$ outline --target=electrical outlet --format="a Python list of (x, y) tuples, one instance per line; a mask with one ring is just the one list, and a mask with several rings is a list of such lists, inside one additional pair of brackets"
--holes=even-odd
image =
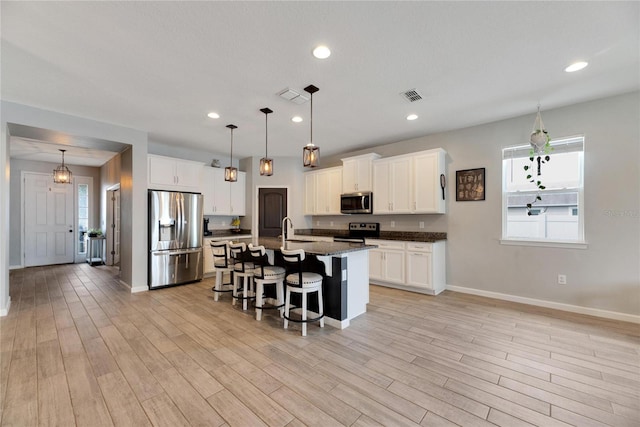
[(390, 223), (390, 227), (393, 228), (395, 227), (395, 221), (391, 221)]
[(566, 285), (567, 283), (567, 276), (563, 274), (559, 274), (558, 277), (558, 281), (557, 279), (558, 284), (562, 285)]
[(320, 221), (318, 221), (320, 220), (316, 221), (316, 226), (320, 226)]
[(424, 221), (420, 221), (419, 223), (419, 227), (420, 229), (424, 229), (425, 226)]
[(330, 226), (334, 226), (334, 222), (332, 221), (330, 221)]

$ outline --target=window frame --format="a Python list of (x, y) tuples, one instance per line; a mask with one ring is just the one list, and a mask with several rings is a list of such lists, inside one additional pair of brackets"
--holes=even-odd
[[(518, 191), (507, 191), (507, 180), (505, 164), (505, 151), (525, 148), (527, 145), (520, 145), (505, 147), (501, 150), (502, 204), (501, 227), (501, 236), (500, 243), (506, 245), (565, 248), (582, 249), (588, 249), (585, 233), (584, 187), (585, 165), (584, 159), (585, 151), (585, 144), (586, 140), (585, 135), (576, 135), (574, 136), (558, 138), (550, 140), (551, 146), (560, 146), (563, 142), (581, 139), (582, 147), (581, 154), (579, 158), (580, 175), (577, 188), (578, 200), (577, 206), (578, 212), (578, 239), (574, 240), (566, 240), (546, 238), (542, 239), (538, 238), (507, 237), (508, 213), (508, 195), (518, 193)], [(568, 189), (551, 189), (542, 191), (550, 193), (564, 191)], [(530, 193), (536, 195), (536, 190), (522, 191), (521, 193), (525, 194)]]

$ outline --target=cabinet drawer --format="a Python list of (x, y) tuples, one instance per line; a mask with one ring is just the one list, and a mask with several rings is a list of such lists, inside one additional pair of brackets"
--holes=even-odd
[(366, 243), (374, 245), (377, 245), (379, 249), (394, 249), (405, 250), (405, 242), (401, 241), (386, 240), (366, 239)]
[(427, 252), (431, 253), (433, 250), (433, 244), (431, 243), (409, 242), (407, 244), (407, 251), (423, 252)]

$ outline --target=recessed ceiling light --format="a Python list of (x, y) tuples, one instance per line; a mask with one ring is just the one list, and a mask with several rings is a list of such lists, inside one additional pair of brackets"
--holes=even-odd
[(573, 72), (581, 70), (587, 66), (588, 62), (583, 61), (579, 61), (572, 64), (565, 68), (564, 72)]
[(298, 116), (295, 116), (291, 118), (291, 121), (297, 123), (299, 123), (303, 121), (302, 117)]
[(406, 117), (406, 120), (411, 121), (415, 120), (419, 117), (415, 114), (411, 114)]
[(330, 49), (326, 46), (322, 45), (316, 47), (313, 51), (313, 56), (319, 59), (324, 59), (328, 58), (331, 54), (331, 53)]
[(218, 113), (214, 112), (211, 112), (207, 114), (208, 117), (213, 119), (217, 119), (221, 117), (220, 116)]

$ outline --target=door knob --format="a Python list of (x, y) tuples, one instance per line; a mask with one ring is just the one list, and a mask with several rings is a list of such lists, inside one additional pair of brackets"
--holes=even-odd
[(69, 232), (73, 232), (72, 228), (71, 230), (70, 228)]

